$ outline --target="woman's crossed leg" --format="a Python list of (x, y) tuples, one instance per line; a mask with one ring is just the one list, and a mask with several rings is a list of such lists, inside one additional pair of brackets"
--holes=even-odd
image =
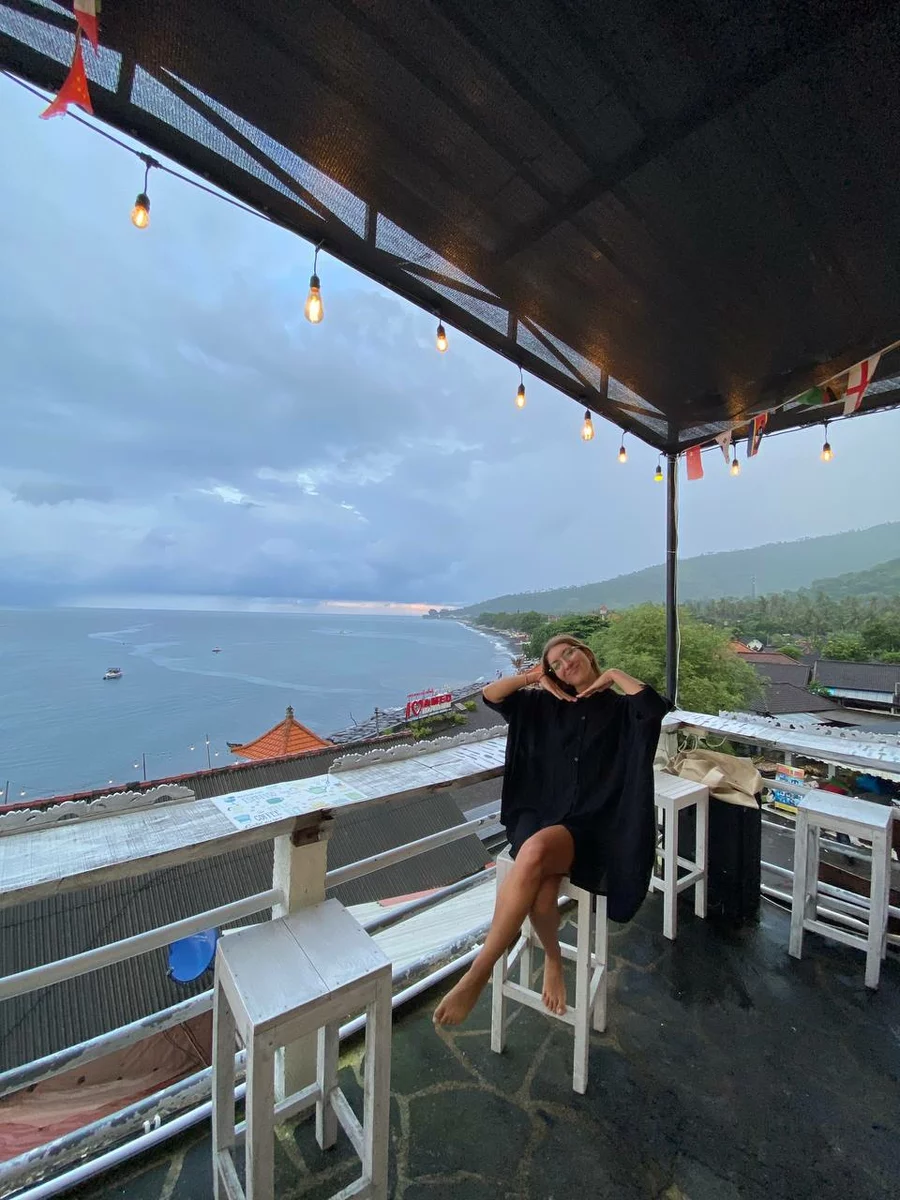
[(523, 843), (497, 894), (493, 919), (482, 949), (464, 976), (444, 998), (434, 1012), (434, 1024), (459, 1025), (470, 1013), (503, 952), (517, 936), (527, 915), (537, 913), (535, 928), (544, 946), (550, 971), (545, 970), (544, 999), (556, 1005), (550, 1011), (564, 1011), (565, 997), (557, 932), (558, 914), (554, 913), (552, 935), (550, 905), (551, 880), (554, 887), (553, 906), (555, 910), (560, 879), (569, 872), (574, 856), (574, 842), (566, 827), (555, 825), (539, 831)]

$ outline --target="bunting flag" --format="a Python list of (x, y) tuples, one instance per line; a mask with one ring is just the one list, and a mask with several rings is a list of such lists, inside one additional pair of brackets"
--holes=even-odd
[(732, 431), (729, 430), (716, 437), (716, 441), (720, 447), (727, 465), (731, 462), (730, 450), (732, 439)]
[(747, 458), (755, 456), (758, 452), (760, 443), (764, 432), (768, 422), (768, 413), (763, 413), (754, 417), (751, 436), (748, 442)]
[(797, 398), (797, 403), (806, 406), (820, 406), (835, 403), (839, 398), (833, 387), (829, 386), (815, 386), (804, 393)]
[(75, 104), (93, 116), (93, 110), (89, 94), (82, 50), (82, 37), (80, 26), (75, 32), (75, 49), (70, 70), (56, 97), (40, 115), (44, 119), (66, 113), (70, 104)]
[(90, 43), (95, 51), (99, 51), (98, 28), (98, 16), (100, 8), (100, 0), (74, 0), (74, 15), (78, 26)]
[(879, 352), (850, 369), (848, 373), (847, 386), (844, 396), (844, 416), (850, 415), (858, 410), (866, 391), (873, 380), (881, 355)]
[(691, 481), (697, 480), (703, 478), (703, 472), (701, 448), (698, 445), (687, 449), (686, 456), (687, 478)]

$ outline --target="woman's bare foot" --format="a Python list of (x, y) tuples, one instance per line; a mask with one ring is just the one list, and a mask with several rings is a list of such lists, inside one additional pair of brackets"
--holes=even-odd
[(443, 999), (434, 1012), (433, 1021), (435, 1025), (459, 1025), (467, 1018), (478, 999), (485, 985), (481, 979), (473, 975), (470, 969)]
[(564, 977), (562, 959), (545, 958), (542, 999), (545, 1007), (552, 1013), (562, 1016), (566, 1011), (567, 1006), (565, 981)]

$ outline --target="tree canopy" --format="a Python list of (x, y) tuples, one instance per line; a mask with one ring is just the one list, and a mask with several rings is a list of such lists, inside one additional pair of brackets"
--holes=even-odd
[[(729, 647), (729, 634), (703, 623), (682, 609), (680, 613), (680, 640), (678, 705), (684, 709), (715, 714), (722, 710), (742, 710), (763, 691), (757, 672)], [(666, 642), (665, 611), (663, 606), (643, 605), (617, 615), (604, 630), (595, 635), (589, 642), (602, 668), (617, 667), (665, 692)]]

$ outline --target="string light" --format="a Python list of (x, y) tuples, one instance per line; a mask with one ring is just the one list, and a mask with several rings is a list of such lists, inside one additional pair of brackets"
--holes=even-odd
[(448, 347), (448, 341), (446, 332), (442, 323), (439, 318), (436, 334), (436, 347), (439, 352), (444, 353)]
[(522, 368), (520, 365), (520, 383), (518, 387), (515, 400), (516, 406), (520, 409), (524, 408), (526, 404), (526, 391), (523, 376)]
[(654, 482), (661, 483), (663, 482), (663, 474), (661, 462), (661, 458), (658, 458), (656, 469), (653, 478)]
[(730, 468), (730, 474), (734, 477), (740, 476), (741, 468), (737, 457), (736, 448), (733, 452), (733, 456)]
[(590, 410), (586, 409), (583, 423), (581, 431), (581, 437), (584, 442), (588, 442), (594, 439), (594, 429)]
[(820, 457), (823, 462), (829, 462), (833, 460), (834, 454), (828, 439), (828, 421), (824, 421), (825, 439), (821, 452)]
[(158, 165), (150, 156), (141, 154), (140, 157), (145, 165), (145, 172), (143, 189), (137, 196), (131, 212), (131, 222), (137, 229), (144, 229), (148, 227), (150, 222), (150, 202), (148, 194), (148, 180), (151, 167)]
[(626, 449), (624, 445), (624, 438), (625, 434), (623, 430), (622, 434), (620, 446), (618, 453), (618, 463), (624, 464), (628, 462), (628, 457)]
[(310, 281), (310, 288), (304, 308), (304, 315), (309, 322), (315, 324), (320, 323), (324, 316), (324, 308), (321, 296), (320, 281), (317, 272), (317, 259), (320, 248), (317, 244), (314, 254), (314, 266)]

